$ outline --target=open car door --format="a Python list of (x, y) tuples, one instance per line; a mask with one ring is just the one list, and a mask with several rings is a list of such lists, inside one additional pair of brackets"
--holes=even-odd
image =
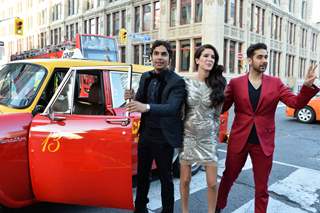
[(65, 77), (43, 114), (36, 115), (31, 124), (29, 153), (30, 159), (30, 170), (33, 188), (36, 199), (42, 201), (120, 208), (133, 209), (132, 180), (132, 139), (133, 141), (131, 121), (128, 116), (113, 116), (102, 114), (89, 114), (85, 111), (75, 114), (77, 86), (78, 75), (83, 71), (88, 72), (93, 69), (101, 83), (100, 88), (102, 92), (97, 96), (104, 97), (102, 70), (117, 69), (131, 69), (130, 66), (107, 66), (101, 67), (71, 68)]

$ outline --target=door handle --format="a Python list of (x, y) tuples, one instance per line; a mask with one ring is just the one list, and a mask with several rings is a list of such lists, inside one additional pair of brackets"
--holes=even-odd
[(125, 126), (129, 125), (130, 121), (130, 119), (128, 118), (108, 118), (107, 117), (106, 122), (110, 124), (115, 124), (123, 126)]

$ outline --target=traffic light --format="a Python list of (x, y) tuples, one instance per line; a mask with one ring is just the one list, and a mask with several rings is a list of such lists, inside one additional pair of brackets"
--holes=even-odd
[(23, 19), (19, 18), (15, 18), (14, 23), (15, 26), (13, 27), (15, 28), (14, 31), (16, 35), (23, 35)]
[(119, 31), (119, 40), (121, 44), (125, 44), (127, 41), (127, 30), (125, 28), (121, 28)]

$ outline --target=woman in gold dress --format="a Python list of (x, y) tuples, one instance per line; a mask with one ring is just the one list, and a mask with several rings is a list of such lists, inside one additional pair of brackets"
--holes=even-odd
[(195, 163), (201, 164), (205, 168), (206, 174), (206, 178), (208, 189), (208, 213), (214, 213), (216, 205), (217, 189), (217, 164), (218, 160), (216, 147), (218, 142), (219, 124), (219, 119), (224, 99), (224, 89), (226, 84), (226, 80), (222, 75), (223, 67), (218, 65), (219, 57), (217, 50), (211, 45), (207, 44), (200, 47), (196, 50), (194, 58), (197, 72), (194, 78), (185, 78), (187, 93), (188, 93), (185, 106), (184, 139), (182, 151), (180, 154), (180, 189), (182, 213), (189, 213), (188, 201), (189, 199), (189, 187), (191, 179), (191, 165)]

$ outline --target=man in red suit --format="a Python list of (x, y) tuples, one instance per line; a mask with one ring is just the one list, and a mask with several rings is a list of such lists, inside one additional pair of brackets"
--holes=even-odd
[(313, 84), (316, 78), (315, 70), (316, 66), (310, 66), (306, 75), (303, 87), (298, 95), (294, 95), (287, 86), (283, 84), (279, 78), (263, 74), (267, 67), (268, 59), (268, 55), (267, 46), (261, 42), (250, 46), (247, 50), (248, 61), (250, 66), (249, 71), (246, 75), (231, 79), (225, 91), (225, 99), (223, 111), (227, 111), (234, 103), (235, 118), (231, 129), (228, 146), (224, 172), (220, 184), (216, 212), (220, 212), (227, 204), (227, 200), (231, 187), (243, 168), (249, 154), (252, 161), (255, 186), (255, 213), (265, 213), (267, 209), (269, 195), (268, 194), (268, 181), (273, 159), (275, 130), (275, 112), (279, 101), (280, 101), (293, 108), (299, 109), (305, 106), (308, 102), (320, 89)]

